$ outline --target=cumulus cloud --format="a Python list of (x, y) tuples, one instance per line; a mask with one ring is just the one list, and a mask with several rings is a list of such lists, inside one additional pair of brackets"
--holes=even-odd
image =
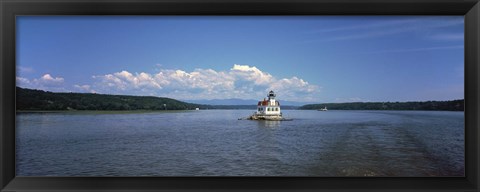
[(211, 69), (196, 69), (190, 72), (180, 70), (160, 69), (158, 73), (152, 74), (143, 72), (137, 73), (133, 73), (126, 71), (122, 71), (110, 74), (92, 76), (96, 81), (94, 85), (95, 90), (105, 93), (142, 95), (153, 95), (176, 98), (177, 99), (222, 99), (231, 98), (260, 99), (266, 96), (267, 91), (272, 90), (278, 92), (279, 96), (285, 100), (316, 100), (319, 92), (319, 87), (297, 77), (285, 78), (277, 78), (270, 74), (261, 70), (254, 66), (236, 64), (227, 71), (218, 71)]
[(247, 65), (239, 65), (235, 64), (232, 69), (231, 67), (230, 73), (241, 78), (244, 78), (245, 80), (254, 82), (255, 85), (267, 85), (273, 82), (274, 80), (273, 76), (265, 72), (263, 72), (257, 68), (253, 66), (254, 67), (251, 67)]
[(26, 78), (20, 77), (16, 77), (17, 83), (18, 86), (27, 88), (38, 89), (49, 91), (67, 91), (64, 86), (64, 78), (60, 77), (53, 77), (53, 76), (49, 74), (45, 74), (39, 78), (35, 78), (31, 80)]
[(122, 71), (113, 74), (109, 74), (102, 76), (94, 76), (94, 78), (100, 78), (108, 87), (112, 87), (117, 88), (121, 90), (126, 90), (132, 88), (138, 89), (139, 88), (161, 88), (160, 84), (158, 84), (156, 80), (149, 74), (145, 73), (141, 72), (143, 73), (133, 75), (133, 74), (127, 71)]
[(124, 91), (142, 89), (156, 91), (154, 90), (170, 89), (174, 88), (177, 90), (193, 89), (197, 88), (209, 91), (229, 89), (233, 88), (233, 79), (223, 72), (219, 72), (209, 69), (206, 70), (202, 69), (197, 69), (191, 73), (180, 70), (162, 70), (156, 74), (149, 74), (144, 72), (133, 74), (129, 72), (125, 71), (98, 76), (94, 76), (95, 79), (99, 79), (101, 82), (96, 85), (105, 88), (114, 89)]
[(265, 96), (264, 91), (274, 90), (277, 92), (281, 93), (282, 97), (291, 100), (303, 100), (314, 101), (317, 99), (320, 87), (316, 85), (311, 85), (306, 81), (302, 79), (295, 76), (288, 78), (283, 78), (279, 79), (275, 77), (268, 73), (262, 71), (255, 67), (251, 67), (247, 65), (234, 65), (234, 66), (229, 73), (236, 77), (240, 77), (239, 81), (243, 80), (247, 82), (246, 90), (249, 90), (251, 95), (253, 90), (259, 96)]
[(89, 85), (74, 85), (74, 88), (79, 91), (81, 92), (96, 93), (96, 91), (90, 88), (92, 87)]
[(17, 85), (23, 86), (21, 85), (25, 86), (30, 84), (30, 80), (26, 79), (28, 78), (16, 77)]
[(60, 77), (53, 77), (49, 74), (47, 74), (43, 75), (40, 79), (35, 79), (33, 80), (41, 84), (49, 84), (51, 85), (60, 84), (64, 82), (64, 78)]
[(47, 73), (37, 78), (29, 79), (20, 76), (16, 78), (18, 86), (27, 88), (38, 89), (57, 92), (70, 92), (71, 89), (76, 92), (135, 95), (148, 95), (166, 97), (185, 100), (194, 99), (226, 99), (231, 98), (254, 99), (261, 99), (265, 97), (268, 91), (273, 90), (277, 92), (279, 100), (300, 101), (318, 101), (320, 87), (316, 85), (311, 84), (305, 80), (296, 76), (279, 78), (254, 66), (235, 64), (228, 70), (220, 71), (209, 69), (204, 69), (198, 68), (191, 71), (187, 71), (176, 69), (158, 69), (156, 73), (136, 72), (131, 72), (124, 70), (108, 74), (91, 76), (94, 81), (92, 84), (75, 84), (67, 86), (63, 77), (55, 76)]

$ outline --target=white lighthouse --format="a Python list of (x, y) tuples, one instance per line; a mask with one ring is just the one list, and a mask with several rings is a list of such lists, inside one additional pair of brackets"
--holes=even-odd
[(263, 101), (259, 101), (257, 105), (257, 111), (249, 118), (255, 120), (259, 119), (264, 120), (280, 120), (282, 119), (282, 115), (279, 102), (275, 100), (276, 94), (272, 91), (270, 91), (267, 96)]

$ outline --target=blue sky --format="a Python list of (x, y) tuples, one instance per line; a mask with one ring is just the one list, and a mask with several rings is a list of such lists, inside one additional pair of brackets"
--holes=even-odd
[(262, 99), (270, 89), (276, 91), (278, 99), (312, 103), (329, 102), (376, 101), (416, 101), (464, 99), (464, 16), (256, 16), (56, 16), (18, 16), (17, 21), (17, 86), (57, 92), (91, 92), (109, 94), (148, 95), (174, 98), (179, 100), (236, 98), (249, 99)]

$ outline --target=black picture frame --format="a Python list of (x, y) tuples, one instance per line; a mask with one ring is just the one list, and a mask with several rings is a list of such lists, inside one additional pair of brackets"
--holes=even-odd
[[(82, 0), (0, 0), (0, 59), (1, 63), (0, 92), (0, 185), (1, 191), (153, 191), (457, 191), (468, 192), (479, 191), (479, 138), (479, 110), (480, 38), (480, 4), (478, 0), (227, 0), (106, 0), (102, 1)], [(22, 15), (465, 15), (465, 151), (465, 177), (301, 177), (15, 177), (15, 79), (16, 75), (15, 60), (15, 17)]]

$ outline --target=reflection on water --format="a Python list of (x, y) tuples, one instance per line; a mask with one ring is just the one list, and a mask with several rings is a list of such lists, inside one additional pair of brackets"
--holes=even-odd
[(258, 123), (258, 127), (263, 128), (276, 128), (280, 127), (281, 123), (281, 121), (265, 120), (260, 120), (256, 121)]
[(252, 110), (206, 110), (183, 113), (101, 114), (90, 114), (34, 113), (17, 115), (17, 130), (16, 173), (20, 176), (464, 176), (464, 112), (390, 111), (330, 111), (326, 112), (293, 110), (282, 111), (293, 121), (265, 121), (237, 120), (250, 114)]

